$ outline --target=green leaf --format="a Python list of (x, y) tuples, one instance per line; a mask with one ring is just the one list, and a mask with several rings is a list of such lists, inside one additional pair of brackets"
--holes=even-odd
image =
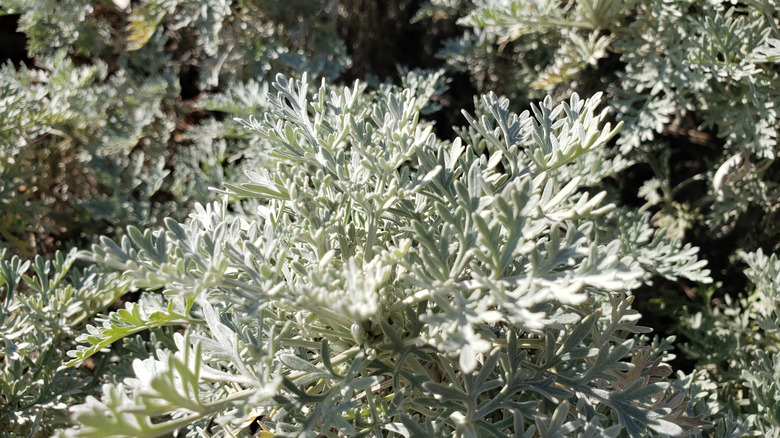
[(138, 303), (129, 302), (121, 309), (99, 320), (100, 326), (87, 325), (87, 333), (79, 336), (76, 340), (81, 343), (86, 343), (87, 346), (79, 345), (76, 350), (67, 351), (73, 359), (65, 363), (62, 367), (72, 367), (81, 363), (88, 358), (117, 341), (128, 336), (156, 327), (182, 325), (186, 326), (200, 321), (189, 317), (184, 310), (184, 303), (179, 299), (172, 298), (166, 302), (152, 299), (147, 294), (147, 298)]

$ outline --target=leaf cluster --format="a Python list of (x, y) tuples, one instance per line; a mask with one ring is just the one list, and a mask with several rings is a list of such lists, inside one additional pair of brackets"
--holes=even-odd
[[(429, 75), (417, 88), (311, 85), (305, 77), (300, 81), (278, 76), (268, 97), (271, 109), (259, 120), (252, 116), (240, 122), (273, 146), (274, 167), (246, 174), (250, 182), (224, 185), (227, 199), (197, 208), (186, 224), (168, 219), (165, 229), (142, 231), (133, 228), (117, 243), (106, 239), (81, 256), (117, 273), (145, 295), (87, 328), (69, 366), (80, 363), (124, 337), (159, 326), (181, 327), (185, 334), (173, 333), (173, 345), (133, 362), (133, 377), (103, 387), (102, 395), (72, 409), (76, 426), (63, 433), (69, 436), (103, 436), (121, 430), (133, 435), (158, 435), (181, 429), (214, 436), (248, 434), (252, 424), (277, 436), (559, 436), (585, 431), (587, 436), (684, 435), (698, 432), (708, 422), (688, 412), (688, 395), (665, 380), (671, 374), (664, 342), (649, 342), (625, 291), (641, 285), (644, 271), (638, 258), (622, 249), (619, 234), (605, 217), (614, 207), (602, 203), (603, 195), (582, 191), (579, 178), (564, 183), (565, 169), (605, 143), (615, 134), (597, 109), (599, 97), (554, 105), (549, 98), (520, 115), (507, 111), (508, 101), (487, 95), (484, 102), (493, 117), (467, 118), (481, 154), (469, 142), (439, 140), (419, 115), (436, 91), (439, 75)], [(227, 206), (251, 198), (260, 200), (256, 212), (230, 214)], [(694, 261), (687, 272), (708, 276)], [(654, 233), (645, 222), (644, 235)]]

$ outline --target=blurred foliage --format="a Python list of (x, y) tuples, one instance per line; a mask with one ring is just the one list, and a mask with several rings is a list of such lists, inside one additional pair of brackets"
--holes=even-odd
[[(235, 167), (252, 136), (228, 134), (233, 129), (222, 124), (225, 114), (244, 115), (248, 110), (240, 102), (219, 106), (220, 96), (237, 92), (233, 85), (251, 88), (253, 82), (277, 73), (304, 70), (319, 76), (334, 78), (349, 64), (344, 45), (335, 32), (338, 4), (317, 1), (255, 2), (154, 0), (131, 2), (46, 1), (4, 1), (0, 13), (19, 14), (19, 31), (26, 34), (29, 65), (6, 64), (0, 71), (0, 156), (3, 160), (0, 196), (7, 211), (0, 226), (3, 244), (22, 255), (48, 254), (57, 248), (65, 248), (97, 233), (112, 232), (129, 224), (158, 224), (163, 217), (176, 216), (184, 204), (213, 199), (207, 189), (235, 176)], [(252, 108), (254, 96), (245, 96), (244, 104)]]

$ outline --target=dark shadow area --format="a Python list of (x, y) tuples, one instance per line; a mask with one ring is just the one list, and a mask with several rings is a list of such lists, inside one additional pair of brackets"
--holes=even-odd
[[(344, 11), (338, 22), (338, 34), (345, 42), (352, 64), (339, 78), (340, 82), (347, 83), (372, 77), (380, 81), (388, 79), (399, 83), (398, 67), (438, 70), (446, 63), (435, 55), (443, 48), (445, 40), (459, 36), (462, 31), (454, 19), (426, 19), (411, 23), (424, 1), (420, 0), (391, 0), (383, 1), (361, 0), (346, 0), (341, 3)], [(436, 122), (435, 132), (441, 139), (452, 139), (455, 135), (452, 127), (466, 124), (461, 112), (462, 108), (473, 113), (473, 97), (477, 92), (468, 74), (451, 74), (447, 90), (437, 99), (442, 108), (425, 118)]]
[(18, 67), (22, 64), (30, 65), (31, 61), (27, 54), (26, 47), (26, 35), (17, 31), (20, 15), (13, 15), (0, 15), (0, 65), (4, 65), (9, 61)]

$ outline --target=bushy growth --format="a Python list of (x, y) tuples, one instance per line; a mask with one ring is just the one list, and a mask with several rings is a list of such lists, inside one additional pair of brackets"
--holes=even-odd
[[(776, 433), (778, 424), (764, 407), (772, 404), (763, 399), (772, 386), (756, 377), (777, 375), (778, 369), (769, 358), (777, 351), (776, 322), (770, 322), (772, 265), (762, 251), (776, 252), (780, 244), (777, 226), (777, 112), (780, 51), (777, 7), (769, 2), (589, 0), (583, 1), (428, 1), (417, 19), (458, 18), (465, 31), (447, 43), (439, 55), (454, 71), (467, 71), (477, 88), (506, 94), (522, 102), (550, 93), (556, 96), (607, 90), (607, 104), (624, 126), (609, 155), (631, 162), (627, 184), (635, 171), (650, 174), (634, 192), (640, 202), (638, 212), (652, 212), (652, 223), (670, 237), (691, 238), (711, 247), (720, 271), (716, 288), (702, 285), (689, 290), (700, 297), (696, 301), (655, 299), (685, 337), (685, 355), (703, 375), (718, 383), (719, 400), (730, 409), (716, 408), (723, 423), (714, 433), (718, 436), (738, 436), (746, 431), (725, 414), (730, 410), (758, 422), (760, 431)], [(747, 278), (757, 289), (740, 290), (743, 262), (748, 264)], [(624, 190), (615, 194), (630, 204)]]
[(317, 1), (297, 1), (283, 8), (276, 2), (147, 0), (123, 7), (126, 2), (50, 1), (5, 1), (0, 12), (19, 14), (19, 30), (26, 34), (31, 65), (5, 65), (0, 72), (0, 114), (3, 168), (0, 196), (10, 207), (0, 231), (5, 240), (24, 255), (34, 254), (36, 245), (61, 246), (60, 241), (79, 241), (83, 234), (110, 232), (130, 224), (161, 224), (161, 217), (183, 217), (179, 206), (212, 200), (206, 187), (233, 178), (249, 137), (222, 123), (220, 113), (243, 115), (253, 111), (265, 94), (258, 82), (279, 72), (292, 73), (300, 68), (325, 77), (334, 77), (346, 67), (348, 59), (334, 28), (336, 5), (324, 5)]
[[(401, 57), (394, 78), (352, 76), (388, 61), (365, 61), (376, 54), (344, 36), (377, 34), (364, 19), (380, 9), (371, 2), (335, 1), (43, 0), (3, 2), (0, 13), (13, 15), (26, 38), (28, 57), (0, 67), (0, 430), (10, 436), (508, 437), (777, 436), (780, 432), (780, 312), (780, 235), (777, 231), (777, 120), (780, 13), (768, 2), (593, 0), (466, 0), (389, 1), (385, 7), (434, 29), (418, 43), (427, 49), (441, 42), (440, 70), (416, 68)], [(365, 64), (350, 70), (349, 49)]]
[[(448, 41), (439, 55), (456, 71), (467, 71), (478, 89), (506, 94), (520, 102), (541, 98), (546, 94), (566, 98), (574, 91), (583, 94), (606, 90), (611, 95), (608, 104), (625, 126), (616, 143), (622, 156), (651, 166), (653, 174), (640, 193), (648, 207), (659, 207), (663, 225), (684, 230), (701, 221), (720, 234), (728, 231), (744, 212), (759, 207), (765, 214), (761, 225), (775, 242), (779, 239), (774, 223), (778, 183), (774, 172), (768, 172), (777, 154), (778, 116), (775, 107), (780, 97), (776, 84), (780, 73), (780, 33), (777, 26), (778, 10), (770, 1), (729, 2), (605, 0), (565, 1), (489, 0), (476, 2), (435, 0), (429, 2), (417, 18), (463, 15), (458, 21), (465, 29), (461, 37)], [(680, 147), (702, 149), (707, 159), (699, 173), (682, 178), (669, 168), (670, 152), (681, 155)], [(675, 195), (694, 181), (707, 181), (707, 193), (698, 203)]]

